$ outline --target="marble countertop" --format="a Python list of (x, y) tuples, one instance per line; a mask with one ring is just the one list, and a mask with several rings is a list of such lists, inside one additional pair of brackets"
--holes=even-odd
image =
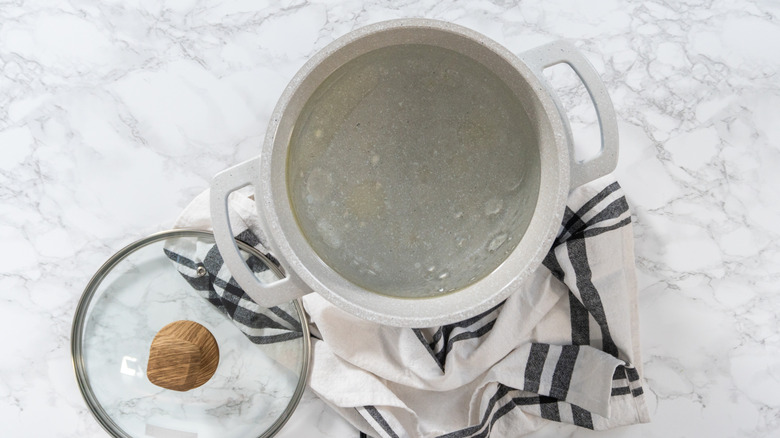
[[(692, 437), (780, 436), (780, 208), (780, 8), (772, 0), (540, 2), (482, 1), (281, 1), (22, 1), (0, 2), (0, 349), (0, 422), (4, 437), (105, 437), (78, 392), (70, 360), (70, 329), (77, 302), (89, 278), (110, 255), (133, 240), (170, 227), (182, 208), (206, 187), (214, 173), (257, 155), (271, 111), (287, 82), (304, 62), (333, 39), (363, 25), (391, 18), (420, 16), (451, 21), (479, 31), (518, 53), (557, 38), (570, 38), (598, 69), (613, 99), (619, 122), (622, 155), (616, 172), (633, 211), (638, 271), (642, 351), (652, 423), (599, 433), (603, 436)], [(359, 436), (356, 431), (308, 391), (295, 415), (279, 436)], [(586, 150), (597, 136), (595, 114), (581, 91), (564, 71), (551, 70), (552, 78), (569, 110), (578, 144)], [(534, 436), (595, 436), (572, 426), (550, 425)]]

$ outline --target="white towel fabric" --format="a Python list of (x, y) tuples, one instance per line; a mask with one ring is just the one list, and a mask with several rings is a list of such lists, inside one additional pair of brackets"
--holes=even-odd
[[(536, 430), (551, 420), (596, 430), (649, 421), (644, 392), (639, 349), (636, 285), (631, 216), (622, 190), (611, 175), (575, 189), (570, 195), (559, 234), (542, 266), (504, 302), (486, 312), (465, 321), (440, 327), (413, 329), (383, 326), (348, 315), (313, 292), (302, 299), (314, 329), (312, 368), (309, 379), (310, 389), (364, 433), (373, 437), (516, 437)], [(236, 236), (266, 253), (264, 234), (259, 229), (253, 199), (244, 191), (230, 195), (231, 223)], [(207, 192), (198, 196), (179, 217), (176, 227), (210, 229)], [(261, 310), (233, 286), (229, 317), (253, 315)], [(212, 287), (212, 304), (225, 294), (225, 287)], [(273, 325), (274, 335), (285, 328)], [(234, 280), (228, 278), (221, 282), (235, 285)]]

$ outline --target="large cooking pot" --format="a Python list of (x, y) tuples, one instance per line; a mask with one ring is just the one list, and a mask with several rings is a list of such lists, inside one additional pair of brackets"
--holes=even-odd
[[(592, 66), (572, 45), (559, 41), (516, 55), (481, 34), (449, 23), (420, 19), (406, 19), (379, 23), (351, 32), (327, 46), (304, 65), (284, 91), (272, 115), (260, 156), (217, 174), (210, 189), (214, 233), (225, 262), (242, 288), (260, 305), (272, 306), (314, 291), (351, 314), (389, 326), (430, 327), (466, 319), (497, 305), (540, 265), (557, 232), (569, 190), (611, 172), (617, 163), (618, 141), (616, 118), (606, 90)], [(602, 141), (600, 155), (586, 162), (574, 161), (571, 131), (562, 106), (543, 77), (543, 68), (566, 62), (579, 76), (590, 94), (599, 119)], [(246, 185), (254, 186), (258, 212), (270, 248), (287, 276), (272, 284), (260, 284), (240, 256), (231, 231), (227, 208), (228, 194)]]

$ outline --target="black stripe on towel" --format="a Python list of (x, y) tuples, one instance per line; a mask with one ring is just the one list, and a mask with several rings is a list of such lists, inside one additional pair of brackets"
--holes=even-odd
[(260, 239), (249, 229), (247, 229), (235, 236), (235, 239), (247, 244), (250, 246), (255, 247), (260, 243)]
[(575, 345), (564, 345), (562, 349), (553, 374), (550, 396), (560, 400), (566, 400), (566, 398), (572, 377), (574, 368), (579, 352), (579, 346)]
[(273, 335), (257, 336), (253, 336), (247, 335), (248, 339), (255, 344), (270, 344), (288, 341), (302, 337), (302, 332), (288, 332), (283, 334)]
[(620, 189), (619, 182), (615, 181), (603, 189), (597, 194), (578, 209), (576, 214), (580, 217), (584, 216), (586, 213), (592, 209), (603, 200), (609, 196), (616, 191)]
[(393, 438), (399, 438), (397, 434), (393, 430), (378, 410), (373, 406), (365, 406), (364, 408), (389, 436)]
[(624, 213), (628, 211), (628, 204), (625, 197), (621, 196), (612, 202), (587, 222), (585, 228), (589, 228), (598, 223), (604, 221), (618, 218)]
[[(488, 402), (480, 424), (443, 435), (437, 438), (484, 438), (489, 436), (493, 426), (499, 419), (517, 407), (539, 405), (542, 418), (560, 422), (560, 407), (568, 405), (559, 403), (557, 399), (547, 396), (522, 396), (514, 397), (497, 408), (499, 400), (511, 393), (519, 394), (523, 392), (508, 387), (499, 383), (496, 392)], [(574, 420), (576, 425), (592, 429), (592, 419), (589, 412), (575, 406), (571, 405)]]
[(288, 313), (277, 306), (272, 306), (269, 310), (287, 322), (297, 331), (302, 331), (301, 323)]
[(570, 240), (573, 239), (580, 239), (593, 237), (625, 226), (631, 223), (631, 218), (627, 217), (619, 222), (609, 226), (601, 227), (595, 227), (586, 229), (571, 236)]
[(474, 435), (474, 438), (484, 438), (489, 436), (491, 430), (494, 424), (502, 417), (508, 413), (517, 406), (512, 400), (502, 406), (493, 414), (491, 419), (487, 427), (478, 434)]
[[(548, 420), (559, 422), (562, 420), (560, 420), (559, 403), (555, 398), (549, 397), (540, 396), (540, 405), (541, 417)], [(545, 402), (542, 402), (542, 398), (549, 398), (550, 400), (545, 400)]]
[[(427, 341), (424, 334), (421, 329), (412, 329), (419, 341), (424, 344), (427, 350), (439, 367), (443, 370), (445, 369), (447, 355), (453, 348), (455, 343), (459, 341), (481, 337), (489, 332), (493, 328), (497, 314), (493, 313), (503, 306), (504, 302), (502, 302), (492, 308), (473, 317), (459, 322), (439, 327), (433, 336), (430, 342)], [(493, 314), (493, 320), (472, 331), (465, 331), (453, 336), (450, 334), (457, 328), (463, 328), (472, 326), (481, 321), (491, 314)], [(441, 347), (436, 349), (436, 347), (440, 340), (443, 340)]]
[(586, 308), (578, 298), (570, 291), (568, 294), (569, 298), (571, 333), (572, 344), (577, 345), (590, 345), (590, 339), (589, 314)]
[(553, 245), (555, 247), (567, 240), (569, 236), (574, 234), (586, 228), (587, 224), (583, 222), (581, 218), (589, 211), (595, 207), (599, 203), (621, 187), (615, 182), (605, 188), (579, 208), (576, 213), (571, 210), (567, 207), (564, 213), (564, 217), (562, 223), (563, 229)]
[(585, 241), (580, 239), (566, 241), (570, 260), (576, 276), (576, 282), (583, 303), (586, 308), (593, 317), (601, 329), (603, 342), (603, 350), (614, 357), (618, 357), (618, 349), (611, 336), (605, 312), (598, 291), (592, 281), (592, 272), (589, 266)]
[(204, 264), (208, 272), (212, 273), (216, 277), (220, 271), (224, 263), (223, 259), (216, 246), (217, 245), (213, 245), (207, 252), (203, 260), (203, 264)]
[(531, 392), (538, 392), (541, 377), (550, 346), (548, 344), (534, 343), (532, 345), (526, 365), (524, 378), (525, 382), (524, 390)]
[(572, 404), (571, 407), (573, 422), (575, 425), (592, 430), (594, 428), (593, 425), (592, 416), (590, 412), (578, 406)]
[[(527, 405), (543, 405), (558, 403), (555, 399), (549, 397), (539, 396), (531, 397), (518, 397), (512, 399), (493, 412), (495, 403), (491, 403), (483, 416), (483, 420), (476, 430), (482, 430), (472, 435), (447, 435), (447, 437), (459, 437), (482, 438), (489, 436), (493, 426), (498, 420), (518, 406)], [(491, 401), (493, 402), (499, 399), (508, 393), (511, 389), (501, 384), (498, 391)], [(547, 411), (549, 415), (553, 415), (551, 411)], [(463, 429), (465, 430), (474, 429), (476, 428)]]
[[(291, 328), (273, 319), (269, 316), (265, 314), (252, 311), (239, 305), (232, 316), (234, 320), (250, 328), (257, 329), (261, 329), (268, 328), (286, 330), (291, 330)], [(300, 326), (297, 330), (292, 330), (300, 332)]]
[(452, 349), (455, 342), (463, 340), (477, 338), (482, 336), (489, 332), (493, 327), (495, 323), (495, 319), (476, 330), (468, 332), (463, 332), (449, 339), (446, 345), (442, 351), (435, 354), (443, 367), (446, 363), (446, 356)]
[[(214, 289), (212, 281), (213, 274), (209, 272), (209, 275), (205, 275), (201, 277), (192, 277), (183, 273), (179, 270), (180, 275), (189, 283), (191, 287), (197, 291), (207, 292), (207, 297), (204, 297), (221, 312), (225, 312), (221, 303), (221, 299)], [(169, 259), (176, 263), (197, 271), (198, 267), (205, 266), (188, 258), (164, 248), (163, 251)]]
[(627, 386), (625, 387), (621, 387), (613, 388), (611, 391), (611, 396), (619, 396), (631, 394), (631, 388)]
[(549, 269), (555, 278), (562, 282), (564, 281), (565, 274), (558, 260), (555, 255), (555, 251), (553, 246), (550, 250), (545, 257), (543, 261), (543, 265)]
[(440, 362), (438, 357), (432, 349), (429, 343), (426, 341), (421, 329), (411, 329), (426, 350), (430, 355), (442, 371), (444, 371), (444, 365)]
[(179, 254), (173, 252), (165, 248), (163, 248), (164, 253), (168, 258), (176, 263), (180, 264), (196, 271), (200, 264), (191, 260), (190, 259)]
[(454, 323), (439, 327), (439, 328), (433, 336), (431, 343), (431, 347), (434, 347), (443, 336), (446, 342), (451, 332), (456, 328), (465, 328), (478, 322), (502, 306), (503, 306), (504, 302), (502, 302), (497, 305), (473, 317)]
[(585, 223), (583, 222), (579, 213), (572, 210), (567, 206), (565, 209), (562, 221), (562, 228), (553, 245), (555, 247), (566, 241), (570, 235), (577, 231), (582, 229), (585, 227)]
[(267, 265), (263, 260), (258, 257), (252, 255), (247, 258), (245, 262), (252, 272), (257, 273), (266, 271), (269, 269)]

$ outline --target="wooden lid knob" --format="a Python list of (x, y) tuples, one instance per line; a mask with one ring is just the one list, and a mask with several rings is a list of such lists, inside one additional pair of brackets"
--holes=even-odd
[(192, 321), (182, 320), (168, 324), (157, 333), (152, 342), (150, 349), (147, 367), (147, 377), (151, 383), (164, 388), (179, 391), (186, 391), (200, 386), (207, 382), (216, 371), (219, 361), (219, 351), (217, 343), (213, 335), (204, 326)]

